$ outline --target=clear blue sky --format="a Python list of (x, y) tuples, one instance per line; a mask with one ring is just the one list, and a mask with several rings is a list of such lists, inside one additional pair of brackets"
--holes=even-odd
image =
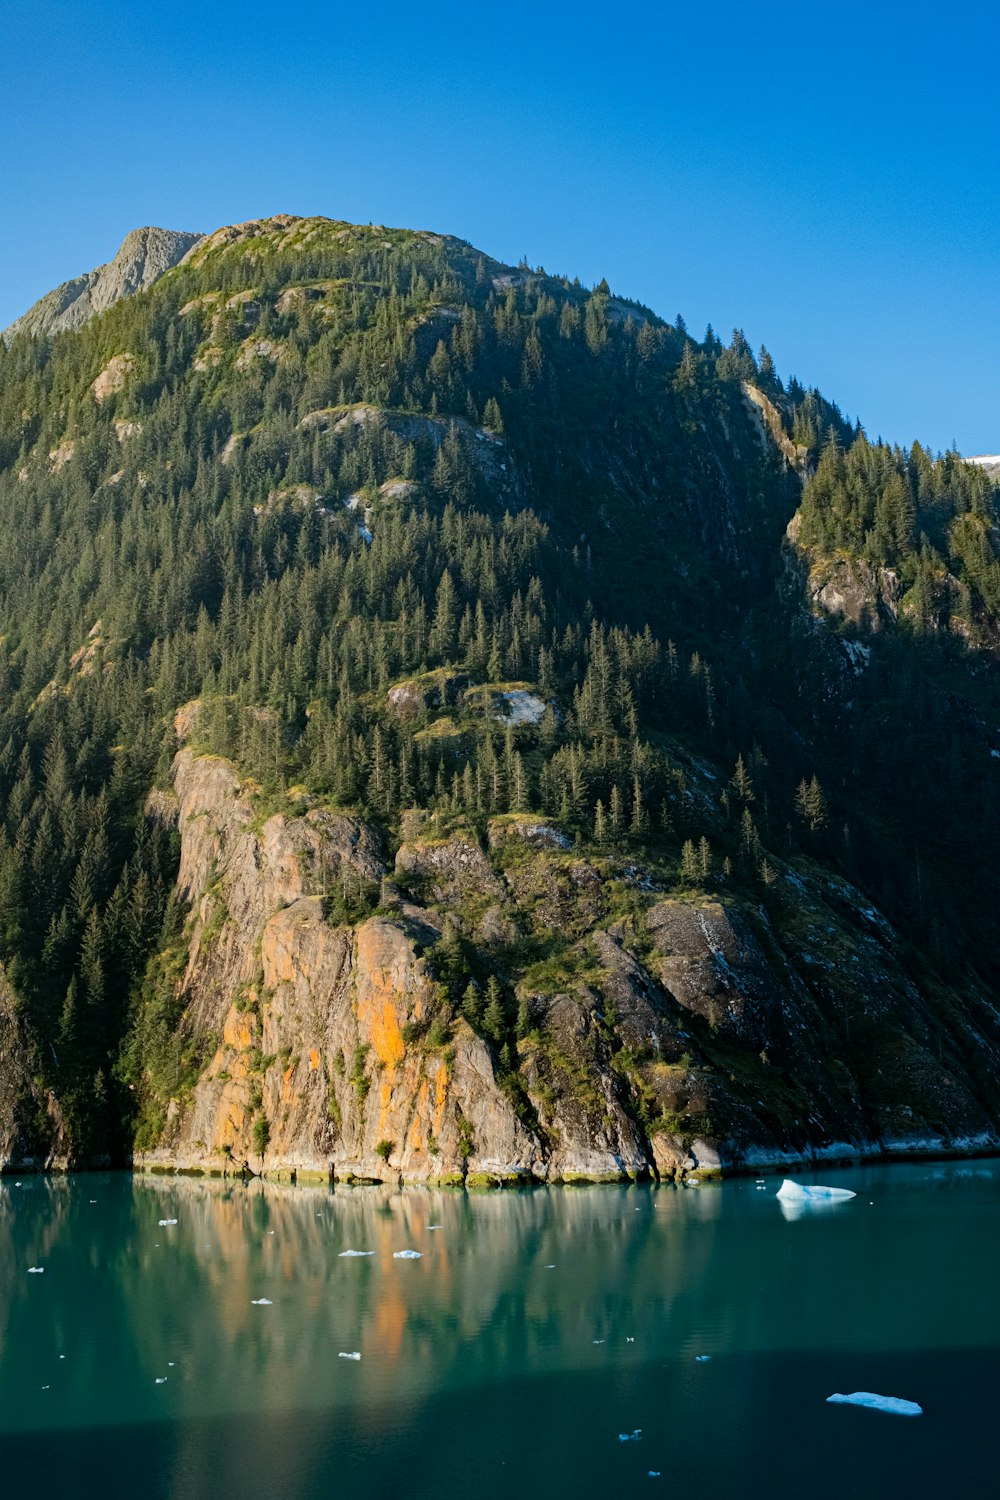
[(611, 286), (700, 331), (709, 320), (724, 337), (739, 323), (755, 348), (765, 341), (781, 371), (818, 386), (875, 435), (971, 452), (1000, 450), (1000, 106), (1000, 9), (995, 0), (811, 5), (786, 0), (533, 5), (395, 4), (174, 0), (154, 8), (116, 0), (0, 0), (4, 60), (0, 110), (0, 197), (6, 220), (0, 248), (0, 328), (56, 283), (109, 258), (128, 229), (146, 223), (207, 231), (221, 224), (281, 211), (451, 231), (504, 260), (520, 259)]

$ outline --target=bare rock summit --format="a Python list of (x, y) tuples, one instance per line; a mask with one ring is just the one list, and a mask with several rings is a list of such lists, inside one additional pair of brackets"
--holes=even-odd
[(201, 234), (146, 226), (130, 232), (110, 262), (62, 284), (42, 297), (0, 335), (7, 343), (17, 334), (46, 337), (59, 332), (77, 328), (121, 299), (148, 288), (204, 238)]

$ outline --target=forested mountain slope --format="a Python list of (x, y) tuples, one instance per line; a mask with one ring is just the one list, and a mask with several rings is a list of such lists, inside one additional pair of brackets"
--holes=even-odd
[(988, 474), (957, 459), (873, 445), (816, 392), (780, 382), (765, 351), (690, 334), (609, 292), (494, 260), (450, 237), (284, 216), (216, 231), (144, 290), (68, 332), (0, 345), (0, 1040), (0, 1148), (8, 1161), (150, 1158), (196, 1166), (485, 1180), (673, 1171), (830, 1149), (877, 1150), (995, 1141), (1000, 1113), (996, 843), (997, 496)]

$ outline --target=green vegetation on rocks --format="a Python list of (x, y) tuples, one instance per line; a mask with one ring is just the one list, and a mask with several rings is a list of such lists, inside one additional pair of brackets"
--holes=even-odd
[[(188, 938), (183, 904), (207, 893), (176, 891), (178, 844), (165, 798), (177, 738), (233, 763), (264, 814), (349, 809), (399, 858), (393, 888), (341, 865), (317, 882), (329, 923), (341, 928), (415, 901), (443, 923), (431, 956), (442, 1000), (408, 1040), (444, 1050), (460, 1015), (487, 1044), (519, 1120), (544, 1132), (546, 1090), (595, 1091), (593, 1070), (612, 1067), (642, 1128), (693, 1139), (715, 1121), (710, 1074), (741, 1076), (809, 1135), (807, 1101), (728, 1031), (725, 985), (691, 1022), (708, 1071), (680, 1097), (674, 1059), (627, 1053), (608, 1013), (606, 934), (673, 995), (671, 962), (645, 924), (663, 898), (734, 912), (801, 997), (823, 1055), (849, 1048), (853, 1080), (876, 1075), (887, 1030), (860, 996), (890, 952), (899, 1026), (920, 1025), (994, 1122), (1000, 1082), (955, 1035), (973, 1024), (987, 1054), (1000, 1040), (986, 1000), (1000, 978), (995, 851), (1000, 712), (993, 669), (1000, 601), (997, 498), (988, 476), (957, 458), (876, 446), (816, 392), (781, 380), (736, 330), (728, 345), (566, 277), (501, 265), (451, 237), (283, 216), (212, 234), (151, 286), (68, 332), (0, 346), (0, 951), (40, 1089), (54, 1093), (73, 1160), (120, 1159), (157, 1138), (168, 1101), (190, 1090), (207, 1056), (177, 1008)], [(552, 1006), (562, 993), (594, 997), (585, 1047), (569, 1047)], [(203, 909), (201, 942), (226, 943), (231, 923), (221, 892)], [(362, 1043), (345, 1066), (359, 1106), (373, 1085)]]

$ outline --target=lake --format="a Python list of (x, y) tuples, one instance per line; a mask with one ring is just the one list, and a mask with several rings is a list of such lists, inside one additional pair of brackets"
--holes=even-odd
[[(996, 1398), (1000, 1390), (1000, 1162), (987, 1161), (829, 1170), (796, 1178), (856, 1189), (856, 1199), (792, 1214), (774, 1197), (780, 1178), (691, 1187), (553, 1188), (489, 1194), (371, 1188), (314, 1189), (113, 1174), (2, 1180), (0, 1195), (0, 1476), (5, 1494), (292, 1500), (333, 1497), (686, 1495), (720, 1497), (980, 1495), (995, 1491)], [(825, 1402), (829, 1393), (867, 1390), (919, 1401), (925, 1415), (911, 1419)]]

